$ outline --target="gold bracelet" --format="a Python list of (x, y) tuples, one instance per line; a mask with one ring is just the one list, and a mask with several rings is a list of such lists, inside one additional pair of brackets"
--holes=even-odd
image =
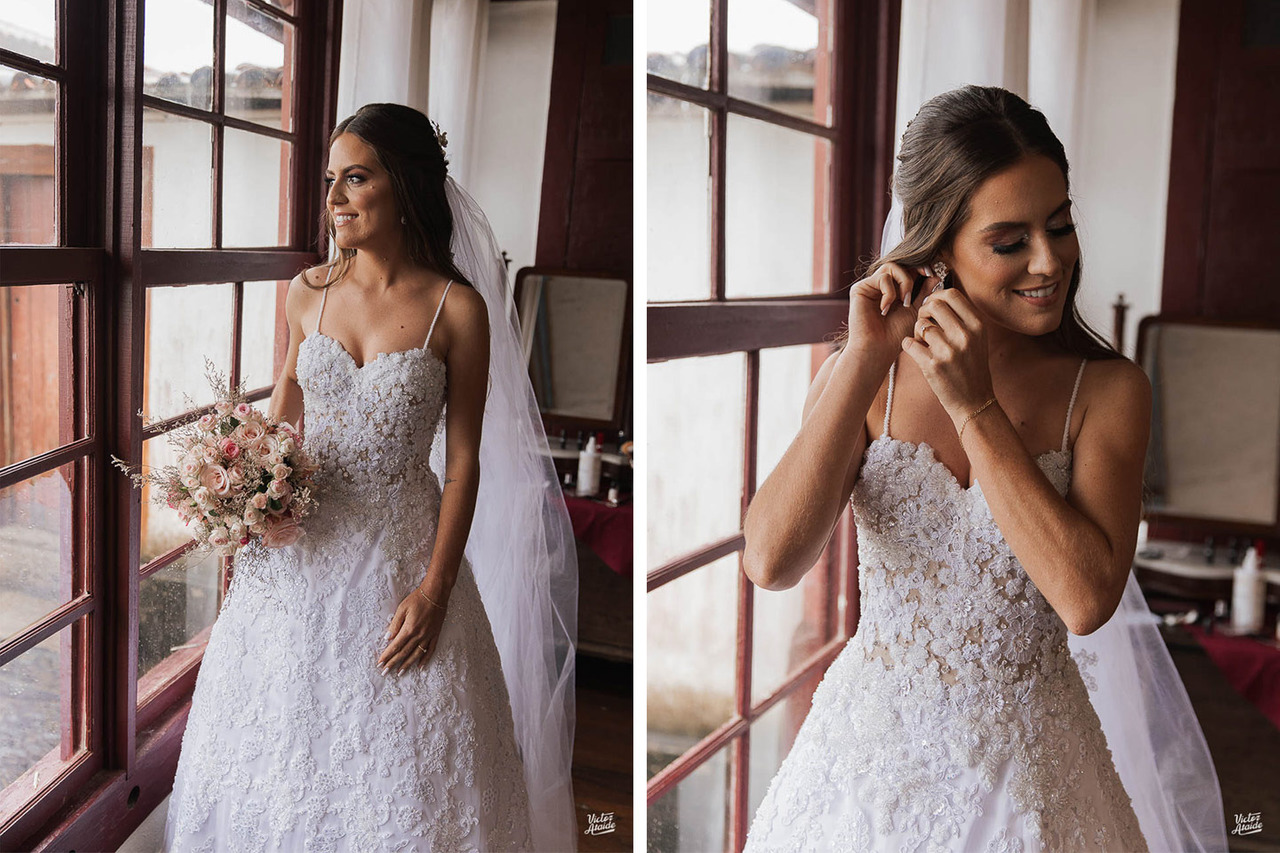
[(962, 439), (964, 429), (969, 421), (988, 407), (997, 399), (993, 396), (980, 407), (966, 416), (960, 428), (958, 437)]
[(420, 587), (415, 587), (415, 591), (416, 591), (425, 599), (431, 604), (440, 609), (445, 609), (444, 607), (436, 602), (428, 596), (422, 591)]

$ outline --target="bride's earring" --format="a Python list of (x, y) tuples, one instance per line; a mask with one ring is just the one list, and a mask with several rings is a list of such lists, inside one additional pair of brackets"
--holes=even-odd
[(931, 293), (946, 288), (946, 280), (949, 273), (949, 270), (945, 262), (939, 261), (934, 264), (932, 268), (936, 276), (939, 280), (938, 284), (932, 289)]
[(405, 216), (401, 216), (400, 221), (401, 224), (403, 225), (407, 224), (407, 220)]

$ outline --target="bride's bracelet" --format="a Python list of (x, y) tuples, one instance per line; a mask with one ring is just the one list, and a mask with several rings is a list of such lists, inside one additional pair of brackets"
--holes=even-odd
[(960, 428), (958, 437), (962, 439), (964, 429), (969, 421), (979, 414), (996, 401), (996, 398), (993, 396), (980, 407), (966, 416)]
[(440, 609), (446, 609), (441, 605), (432, 599), (424, 593), (420, 587), (415, 587), (415, 591), (416, 591), (425, 599), (431, 604)]

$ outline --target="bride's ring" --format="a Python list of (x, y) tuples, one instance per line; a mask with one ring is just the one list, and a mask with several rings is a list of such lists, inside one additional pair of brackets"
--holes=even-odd
[(428, 650), (419, 645), (416, 647), (425, 654), (429, 654)]

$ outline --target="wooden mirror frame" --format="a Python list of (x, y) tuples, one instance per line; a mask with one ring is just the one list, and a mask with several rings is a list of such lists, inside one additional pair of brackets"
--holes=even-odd
[[(1198, 517), (1149, 510), (1144, 506), (1143, 516), (1150, 525), (1149, 536), (1156, 538), (1197, 541), (1208, 536), (1231, 536), (1264, 537), (1270, 539), (1280, 538), (1280, 506), (1277, 511), (1278, 519), (1271, 524)], [(1152, 327), (1159, 325), (1186, 325), (1233, 329), (1248, 329), (1280, 332), (1280, 322), (1224, 320), (1195, 316), (1168, 314), (1157, 314), (1143, 317), (1138, 326), (1135, 354), (1135, 361), (1147, 372), (1149, 367), (1144, 364), (1145, 346)], [(1275, 438), (1280, 444), (1280, 434)]]
[(615, 390), (614, 408), (610, 419), (579, 418), (542, 412), (542, 418), (549, 441), (553, 441), (562, 429), (571, 437), (580, 430), (587, 434), (602, 431), (615, 434), (624, 428), (630, 436), (631, 356), (633, 337), (633, 282), (630, 274), (614, 271), (570, 269), (534, 266), (521, 268), (516, 274), (514, 297), (518, 321), (522, 321), (519, 315), (526, 279), (532, 276), (549, 276), (614, 279), (626, 282), (626, 293)]

